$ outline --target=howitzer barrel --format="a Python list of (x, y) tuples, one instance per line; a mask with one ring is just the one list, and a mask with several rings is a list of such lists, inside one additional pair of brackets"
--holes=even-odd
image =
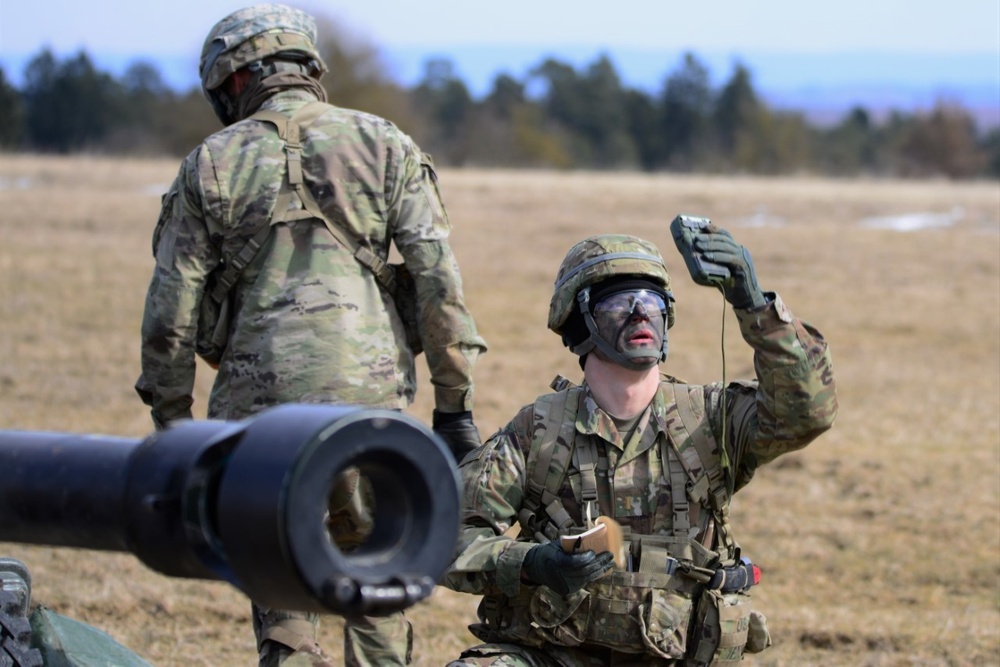
[[(0, 541), (130, 552), (152, 569), (170, 576), (226, 581), (267, 607), (346, 614), (387, 612), (408, 607), (428, 595), (451, 561), (458, 534), (460, 496), (457, 472), (448, 449), (428, 427), (399, 412), (343, 406), (284, 405), (239, 422), (185, 420), (144, 439), (23, 431), (0, 431)], [(328, 528), (330, 501), (339, 478), (355, 468), (367, 487), (372, 524), (357, 546), (341, 549)]]

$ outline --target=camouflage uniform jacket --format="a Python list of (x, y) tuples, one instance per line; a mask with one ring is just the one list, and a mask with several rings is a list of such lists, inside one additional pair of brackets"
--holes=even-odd
[[(211, 418), (236, 419), (274, 405), (289, 402), (336, 402), (397, 409), (408, 406), (415, 391), (414, 357), (405, 342), (401, 321), (373, 274), (330, 234), (321, 221), (314, 218), (274, 225), (268, 240), (243, 272), (231, 293), (234, 315), (227, 349), (221, 361), (207, 409)], [(393, 243), (417, 283), (419, 327), (438, 409), (449, 413), (472, 409), (472, 366), (485, 346), (466, 307), (458, 267), (448, 241), (450, 223), (438, 192), (432, 162), (409, 137), (384, 118), (332, 106), (303, 132), (302, 167), (307, 185), (323, 211), (354, 239), (385, 261)], [(156, 264), (147, 295), (142, 326), (142, 373), (135, 387), (158, 423), (191, 416), (198, 311), (210, 273), (252, 238), (261, 221), (271, 218), (286, 169), (284, 145), (272, 124), (246, 118), (210, 136), (186, 158), (163, 203), (152, 241)], [(301, 89), (272, 95), (261, 107), (289, 115), (316, 98)], [(303, 208), (296, 196), (289, 208)]]
[[(837, 408), (831, 361), (826, 343), (818, 331), (793, 316), (778, 296), (761, 311), (736, 310), (744, 339), (753, 347), (757, 381), (730, 383), (728, 391), (728, 497), (748, 482), (758, 467), (785, 453), (802, 448), (832, 425)], [(540, 411), (553, 403), (553, 393), (524, 408), (460, 466), (465, 489), (463, 525), (458, 555), (444, 582), (452, 590), (488, 596), (515, 597), (523, 590), (519, 572), (525, 555), (535, 544), (534, 538), (523, 534), (516, 540), (505, 534), (517, 519), (526, 495), (526, 461), (540, 429), (551, 423)], [(637, 433), (625, 444), (612, 419), (594, 401), (588, 389), (576, 417), (576, 439), (590, 438), (606, 460), (606, 470), (597, 469), (599, 514), (612, 517), (635, 535), (669, 534), (672, 527), (672, 500), (666, 484), (670, 477), (659, 453), (672, 417), (671, 386), (662, 382), (652, 401), (648, 419), (640, 420)], [(572, 461), (562, 487), (554, 493), (577, 526), (584, 526), (579, 470)], [(705, 414), (718, 441), (721, 437), (720, 383), (704, 386)]]

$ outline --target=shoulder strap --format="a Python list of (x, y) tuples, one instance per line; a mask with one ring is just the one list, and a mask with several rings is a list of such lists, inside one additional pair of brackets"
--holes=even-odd
[[(729, 531), (729, 492), (724, 470), (724, 446), (717, 442), (708, 422), (705, 407), (705, 392), (702, 386), (665, 383), (672, 395), (673, 405), (668, 411), (667, 418), (670, 446), (691, 482), (688, 492), (691, 500), (710, 510), (717, 525), (719, 541), (731, 555), (738, 548)], [(669, 460), (670, 455), (665, 446), (660, 455), (664, 461)]]
[(562, 485), (572, 458), (576, 439), (576, 421), (583, 390), (574, 386), (568, 389), (552, 394), (535, 404), (536, 416), (544, 408), (543, 428), (535, 428), (526, 464), (526, 487), (519, 518), (520, 525), (541, 542), (556, 539), (562, 531), (574, 524), (557, 494)]
[(692, 499), (715, 509), (728, 504), (729, 495), (725, 481), (725, 446), (717, 442), (708, 424), (705, 409), (705, 392), (702, 386), (665, 383), (671, 390), (677, 419), (668, 419), (667, 425), (682, 463), (693, 476)]
[[(304, 181), (301, 163), (301, 133), (320, 117), (331, 106), (315, 101), (303, 106), (290, 118), (279, 112), (268, 110), (257, 111), (251, 118), (272, 123), (276, 126), (279, 135), (285, 142), (287, 168), (286, 172), (287, 178), (282, 184), (271, 223), (314, 217), (322, 221), (329, 231), (344, 247), (348, 248), (359, 262), (373, 272), (381, 284), (391, 293), (396, 292), (396, 277), (389, 265), (374, 253), (351, 238), (329, 218), (321, 208)], [(301, 211), (288, 212), (288, 208), (293, 191), (304, 205)]]
[(246, 266), (251, 262), (270, 234), (270, 224), (264, 224), (259, 227), (255, 233), (235, 255), (227, 261), (224, 270), (218, 277), (210, 294), (211, 298), (218, 303), (222, 303)]
[[(249, 118), (269, 122), (276, 126), (280, 138), (286, 142), (287, 172), (278, 196), (273, 214), (270, 219), (260, 225), (253, 235), (236, 254), (227, 260), (225, 268), (216, 281), (211, 293), (211, 298), (219, 303), (223, 301), (245, 268), (254, 258), (270, 234), (270, 229), (274, 224), (291, 219), (287, 215), (292, 190), (285, 186), (286, 182), (302, 197), (301, 191), (307, 189), (302, 187), (301, 150), (300, 136), (302, 127), (307, 127), (326, 111), (327, 106), (319, 102), (311, 102), (298, 110), (290, 119), (281, 113), (270, 110), (260, 110)], [(303, 197), (303, 205), (312, 215), (316, 214)], [(310, 193), (309, 199), (314, 209), (319, 210)]]

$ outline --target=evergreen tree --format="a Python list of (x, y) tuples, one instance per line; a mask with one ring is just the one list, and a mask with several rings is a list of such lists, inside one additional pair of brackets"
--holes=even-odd
[(761, 105), (752, 85), (750, 72), (744, 65), (737, 63), (730, 79), (722, 88), (715, 103), (712, 119), (719, 150), (724, 160), (731, 162), (742, 143), (755, 141), (755, 137), (753, 129), (761, 110)]
[(663, 153), (659, 129), (659, 112), (655, 102), (649, 95), (637, 90), (626, 90), (624, 97), (624, 103), (626, 122), (626, 129), (631, 138), (636, 151), (638, 162), (642, 169), (649, 171), (657, 167)]
[(637, 150), (628, 131), (628, 118), (625, 94), (617, 71), (607, 55), (601, 55), (588, 68), (586, 74), (579, 82), (581, 89), (579, 97), (585, 111), (581, 116), (578, 130), (588, 141), (592, 155), (592, 166), (601, 168), (630, 167), (637, 163)]
[(484, 109), (500, 119), (509, 120), (516, 109), (526, 103), (525, 86), (507, 74), (499, 74), (494, 79), (491, 91), (484, 101)]
[(876, 141), (876, 129), (867, 110), (861, 107), (854, 107), (844, 118), (840, 124), (821, 134), (822, 150), (822, 167), (824, 172), (835, 174), (855, 174), (862, 170), (872, 172), (877, 168)]
[(1000, 178), (1000, 128), (995, 128), (985, 135), (980, 144), (984, 154), (984, 174), (994, 178)]
[(152, 63), (140, 60), (131, 63), (120, 80), (124, 100), (122, 114), (104, 142), (107, 149), (119, 153), (156, 155), (166, 153), (165, 140), (174, 121), (173, 117), (166, 115), (173, 109), (173, 93), (164, 82), (158, 69)]
[(16, 148), (21, 144), (24, 133), (24, 107), (20, 92), (9, 83), (2, 67), (0, 67), (0, 149), (8, 150)]
[(465, 83), (457, 76), (452, 61), (445, 59), (430, 59), (425, 64), (423, 79), (413, 92), (416, 107), (429, 119), (431, 128), (430, 137), (424, 142), (437, 154), (444, 156), (444, 161), (453, 165), (461, 165), (468, 159), (470, 148), (469, 127), (472, 122), (474, 103)]
[(98, 147), (125, 114), (123, 92), (120, 84), (106, 73), (96, 70), (88, 55), (82, 51), (75, 57), (59, 63), (47, 48), (33, 59), (26, 69), (24, 96), (26, 101), (27, 127), (30, 143), (38, 149), (62, 152)]
[(574, 164), (590, 164), (593, 158), (593, 151), (588, 138), (581, 129), (587, 124), (586, 116), (588, 112), (579, 75), (572, 66), (552, 58), (548, 58), (530, 72), (531, 83), (540, 83), (543, 91), (539, 100), (539, 104), (546, 120), (565, 134)]
[(684, 55), (681, 66), (667, 78), (662, 94), (660, 132), (662, 151), (659, 162), (670, 168), (689, 170), (697, 167), (705, 162), (704, 155), (710, 149), (711, 139), (709, 120), (712, 109), (712, 92), (710, 87), (708, 69), (690, 52)]

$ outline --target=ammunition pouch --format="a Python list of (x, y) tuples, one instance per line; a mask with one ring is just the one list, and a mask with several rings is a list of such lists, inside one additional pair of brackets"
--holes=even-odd
[(694, 558), (679, 560), (669, 555), (667, 545), (678, 548), (678, 538), (667, 536), (631, 536), (630, 563), (638, 566), (636, 571), (617, 570), (564, 597), (544, 586), (523, 588), (517, 597), (485, 596), (478, 612), (482, 623), (469, 628), (483, 642), (506, 641), (540, 647), (550, 644), (562, 646), (601, 646), (621, 653), (646, 655), (671, 660), (685, 660), (691, 666), (739, 661), (745, 652), (759, 652), (771, 644), (764, 616), (751, 610), (749, 588), (757, 582), (752, 564), (747, 560), (724, 568), (718, 565), (717, 555), (694, 542), (686, 544)]
[(655, 656), (668, 659), (679, 659), (685, 657), (694, 597), (699, 584), (688, 579), (669, 575), (614, 571), (573, 594), (564, 597), (544, 586), (526, 588), (515, 598), (492, 596), (482, 599), (479, 614), (484, 623), (471, 626), (470, 630), (484, 642), (507, 641), (540, 647), (550, 644), (571, 647), (583, 645), (603, 646), (619, 652)]
[(751, 611), (749, 596), (743, 592), (723, 593), (717, 590), (704, 589), (699, 597), (689, 653), (691, 665), (715, 665), (741, 661), (747, 641)]

